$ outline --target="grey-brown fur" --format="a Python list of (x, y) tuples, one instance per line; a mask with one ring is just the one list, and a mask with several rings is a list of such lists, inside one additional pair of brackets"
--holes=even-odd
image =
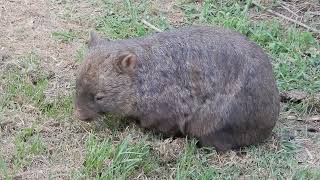
[(163, 133), (170, 136), (181, 134), (198, 138), (201, 146), (213, 146), (218, 150), (222, 151), (262, 142), (270, 135), (279, 115), (279, 95), (273, 75), (270, 59), (261, 48), (240, 34), (222, 28), (212, 27), (188, 27), (152, 35), (147, 37), (114, 41), (109, 41), (92, 34), (89, 44), (89, 50), (85, 61), (82, 65), (77, 80), (77, 88), (76, 107), (79, 118), (84, 120), (91, 119), (102, 113), (112, 113), (138, 119), (141, 127)]

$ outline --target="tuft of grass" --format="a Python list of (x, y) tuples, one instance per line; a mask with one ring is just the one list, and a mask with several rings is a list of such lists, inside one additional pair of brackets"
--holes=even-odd
[(175, 178), (178, 179), (213, 179), (217, 177), (218, 176), (218, 172), (215, 168), (211, 167), (208, 163), (208, 159), (207, 157), (211, 154), (201, 154), (198, 150), (196, 146), (196, 142), (194, 140), (190, 142), (189, 142), (185, 148), (183, 154), (178, 158), (176, 166)]
[(49, 117), (55, 117), (55, 119), (60, 120), (64, 118), (72, 116), (74, 107), (74, 93), (73, 93), (70, 95), (62, 96), (58, 97), (52, 102), (49, 103), (45, 102), (40, 106), (41, 111), (44, 112), (45, 115)]
[(149, 147), (145, 144), (143, 140), (142, 140), (135, 144), (131, 144), (130, 141), (131, 140), (130, 135), (129, 137), (125, 139), (115, 147), (112, 156), (112, 161), (111, 165), (106, 168), (104, 172), (102, 172), (101, 177), (102, 179), (109, 178), (117, 178), (121, 177), (121, 179), (125, 178), (132, 174), (135, 170), (143, 165), (144, 158), (148, 157), (149, 151)]
[(52, 37), (56, 40), (64, 43), (69, 43), (71, 42), (77, 37), (75, 33), (71, 31), (70, 31), (60, 30), (62, 31), (57, 31), (52, 33)]
[(148, 156), (149, 152), (149, 147), (145, 144), (143, 140), (137, 143), (133, 143), (130, 136), (120, 142), (115, 147), (112, 143), (110, 139), (104, 140), (100, 142), (92, 136), (90, 136), (87, 141), (86, 146), (86, 155), (84, 165), (84, 174), (88, 177), (94, 177), (97, 179), (124, 179), (134, 173), (137, 168), (141, 168), (144, 163), (144, 159)]
[(46, 148), (42, 139), (39, 133), (32, 127), (30, 128), (24, 128), (16, 137), (14, 142), (15, 146), (15, 149), (13, 163), (15, 167), (16, 168), (20, 168), (24, 166), (26, 166), (30, 163), (31, 163), (29, 159), (30, 159), (32, 155), (38, 155), (45, 154), (46, 152)]
[(88, 176), (97, 176), (102, 170), (105, 162), (109, 157), (110, 159), (112, 148), (112, 144), (110, 140), (105, 140), (101, 142), (98, 142), (93, 136), (89, 136), (89, 137), (86, 143), (86, 155), (84, 163), (84, 168), (85, 166), (84, 173)]
[(111, 130), (115, 133), (120, 130), (122, 130), (130, 124), (130, 120), (122, 117), (110, 114), (106, 114), (104, 117), (104, 126), (101, 128), (107, 128)]

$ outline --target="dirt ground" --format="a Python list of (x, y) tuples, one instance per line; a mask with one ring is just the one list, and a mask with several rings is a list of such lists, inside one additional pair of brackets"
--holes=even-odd
[[(51, 101), (60, 96), (67, 95), (74, 87), (74, 82), (77, 65), (77, 51), (84, 46), (89, 31), (94, 28), (94, 18), (102, 13), (99, 7), (92, 6), (89, 1), (75, 0), (67, 1), (70, 3), (64, 3), (64, 0), (0, 0), (0, 69), (4, 70), (8, 66), (12, 64), (16, 64), (19, 59), (27, 54), (34, 53), (41, 62), (40, 66), (47, 73), (51, 74), (48, 87), (45, 92), (46, 101)], [(79, 166), (82, 164), (84, 156), (84, 141), (88, 136), (89, 127), (72, 118), (60, 123), (53, 118), (44, 118), (39, 110), (24, 102), (16, 104), (12, 104), (12, 109), (6, 109), (2, 116), (4, 124), (0, 132), (2, 153), (6, 160), (12, 159), (14, 146), (14, 137), (24, 128), (37, 124), (37, 128), (43, 135), (45, 143), (52, 155), (50, 158), (40, 155), (32, 159), (31, 164), (18, 172), (15, 178), (40, 179), (48, 178), (69, 179), (71, 171), (77, 171)], [(306, 146), (305, 151), (298, 154), (301, 156), (302, 161), (307, 161), (315, 166), (320, 166), (320, 150), (312, 147), (320, 147), (313, 143), (307, 139), (300, 139), (300, 142)], [(152, 146), (170, 158), (178, 156), (180, 147), (184, 145), (184, 140), (176, 140), (170, 143), (168, 141), (162, 142), (154, 142)], [(77, 33), (77, 38), (70, 43), (61, 43), (52, 37), (52, 33), (61, 30), (67, 30), (71, 28), (73, 32)], [(143, 133), (134, 129), (124, 129), (119, 136), (127, 136), (128, 133), (134, 131), (135, 136), (139, 137), (143, 136)], [(180, 16), (180, 12), (174, 12), (169, 18), (173, 24), (179, 23), (179, 18), (174, 18)], [(103, 137), (112, 133), (107, 128), (96, 133), (97, 136)], [(297, 123), (293, 127), (302, 129), (311, 126)], [(313, 25), (319, 21), (312, 19), (305, 19), (306, 23)], [(320, 129), (318, 121), (311, 125)], [(214, 161), (222, 163), (226, 160), (222, 158)], [(267, 17), (252, 14), (258, 19)], [(292, 2), (289, 7), (294, 7)], [(10, 162), (7, 162), (10, 168)], [(0, 70), (1, 73), (5, 72)]]

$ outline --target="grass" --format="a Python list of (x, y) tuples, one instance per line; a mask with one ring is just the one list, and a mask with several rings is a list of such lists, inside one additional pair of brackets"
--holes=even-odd
[[(51, 163), (55, 162), (54, 157), (60, 157), (63, 163), (66, 158), (68, 163), (74, 162), (65, 154), (77, 157), (74, 161), (79, 161), (74, 168), (65, 173), (73, 179), (131, 179), (135, 178), (168, 179), (236, 179), (240, 178), (251, 179), (320, 179), (320, 167), (307, 162), (298, 162), (297, 156), (304, 152), (303, 140), (308, 140), (309, 146), (313, 145), (315, 154), (320, 152), (315, 149), (320, 147), (318, 134), (309, 134), (305, 131), (297, 132), (296, 139), (290, 140), (274, 138), (262, 145), (244, 148), (239, 152), (231, 152), (221, 155), (217, 154), (213, 149), (197, 149), (194, 140), (182, 140), (183, 146), (179, 144), (179, 140), (174, 140), (170, 143), (165, 143), (163, 139), (148, 133), (141, 133), (129, 123), (125, 122), (121, 119), (107, 115), (104, 123), (93, 129), (81, 126), (72, 120), (73, 102), (74, 91), (65, 96), (57, 97), (52, 101), (47, 101), (45, 92), (51, 79), (50, 75), (42, 65), (41, 59), (35, 53), (27, 54), (5, 68), (0, 75), (0, 89), (4, 89), (0, 96), (0, 120), (1, 132), (8, 132), (3, 130), (2, 123), (6, 122), (11, 112), (15, 113), (23, 112), (34, 116), (27, 116), (27, 125), (2, 137), (11, 137), (14, 148), (11, 159), (1, 155), (6, 151), (0, 147), (0, 176), (9, 179), (24, 171), (23, 169), (30, 166), (33, 159), (39, 156), (45, 157)], [(221, 1), (205, 0), (202, 5), (189, 1), (176, 1), (171, 8), (182, 13), (185, 20), (184, 25), (198, 24), (215, 25), (223, 26), (239, 32), (261, 45), (273, 59), (274, 74), (277, 80), (278, 87), (281, 91), (294, 90), (306, 91), (312, 95), (320, 91), (320, 44), (310, 32), (301, 30), (294, 26), (284, 27), (279, 20), (273, 19), (255, 21), (248, 16), (249, 10), (260, 13), (260, 10), (252, 6), (251, 1), (237, 1), (233, 0)], [(119, 3), (109, 0), (90, 0), (90, 5), (102, 9), (101, 16), (95, 17), (95, 29), (110, 39), (119, 39), (145, 36), (154, 32), (148, 28), (139, 20), (144, 19), (163, 30), (169, 29), (173, 26), (167, 17), (171, 12), (158, 10), (159, 4), (153, 1), (134, 1), (124, 0)], [(281, 118), (274, 132), (278, 138), (285, 132), (296, 132), (297, 122), (287, 120), (285, 116), (292, 112), (302, 117), (319, 113), (316, 108), (312, 108), (317, 102), (311, 100), (298, 104), (288, 104), (284, 105)], [(41, 130), (44, 125), (49, 119), (64, 124), (58, 133), (48, 139)], [(61, 31), (52, 32), (52, 38), (63, 43), (71, 43), (78, 38), (74, 31)], [(52, 156), (49, 152), (48, 145), (60, 132), (63, 136), (59, 141)], [(75, 61), (79, 63), (83, 60), (85, 49), (84, 45), (75, 55)], [(33, 107), (32, 113), (23, 110), (27, 105)], [(68, 16), (62, 18), (67, 21), (71, 11), (67, 9)], [(298, 127), (307, 126), (304, 124)]]
[(211, 154), (206, 154), (202, 156), (199, 153), (196, 148), (195, 141), (191, 141), (184, 150), (177, 162), (176, 166), (175, 179), (210, 179), (217, 178), (218, 176), (218, 171), (207, 163), (207, 157), (205, 157)]
[[(70, 118), (73, 111), (73, 96), (60, 97), (51, 102), (47, 101), (45, 97), (45, 92), (51, 75), (41, 66), (41, 61), (37, 55), (31, 53), (23, 56), (14, 62), (5, 67), (5, 73), (0, 75), (0, 83), (4, 91), (0, 95), (0, 118), (0, 134), (4, 131), (5, 124), (14, 124), (14, 118), (8, 118), (7, 112), (10, 111), (18, 114), (28, 110), (28, 116), (21, 115), (19, 118), (28, 118), (26, 123), (27, 127), (16, 129), (18, 130), (13, 136), (14, 152), (12, 152), (11, 167), (9, 172), (8, 167), (8, 163), (2, 159), (2, 154), (5, 149), (0, 148), (0, 175), (3, 173), (6, 179), (10, 179), (19, 171), (31, 165), (33, 159), (39, 156), (48, 155), (46, 144), (40, 132), (42, 120), (54, 117), (56, 121), (58, 121), (66, 117)], [(7, 137), (5, 133), (2, 133), (3, 137)]]
[(320, 169), (316, 170), (311, 170), (307, 168), (303, 168), (305, 169), (300, 170), (294, 174), (293, 178), (291, 179), (296, 180), (306, 179), (315, 180), (320, 178), (320, 172), (319, 174), (320, 170), (319, 172)]
[(3, 157), (2, 156), (1, 154), (0, 159), (0, 172), (3, 176), (4, 178), (9, 179), (8, 170), (7, 164), (6, 163)]
[(62, 30), (64, 31), (57, 31), (52, 33), (52, 37), (57, 40), (64, 43), (69, 43), (73, 41), (76, 37), (76, 34), (74, 32), (70, 31), (66, 31)]
[(33, 154), (34, 155), (38, 155), (45, 154), (46, 148), (42, 139), (38, 131), (37, 133), (36, 130), (32, 128), (24, 128), (16, 137), (14, 143), (16, 148), (14, 153), (14, 157), (13, 164), (16, 168), (21, 168), (30, 165), (30, 160)]
[[(2, 99), (2, 103), (0, 107), (7, 107), (9, 102), (13, 101), (23, 103), (21, 102), (26, 102), (35, 106), (42, 112), (49, 117), (58, 116), (62, 114), (69, 116), (73, 110), (73, 96), (74, 92), (70, 92), (69, 96), (62, 97), (58, 97), (52, 102), (48, 102), (45, 98), (45, 92), (50, 78), (50, 74), (43, 69), (40, 65), (40, 59), (36, 55), (32, 54), (27, 54), (15, 63), (8, 67), (6, 73), (1, 76), (2, 83), (4, 84), (3, 88), (5, 93), (1, 94), (0, 99)], [(65, 111), (61, 111), (62, 108)]]
[[(156, 15), (152, 17), (150, 9), (152, 5), (150, 1), (143, 1), (143, 3), (134, 3), (128, 0), (123, 1), (123, 4), (119, 6), (113, 6), (114, 1), (109, 0), (105, 0), (102, 4), (106, 9), (106, 15), (102, 17), (98, 17), (96, 25), (96, 29), (104, 33), (107, 37), (111, 39), (128, 38), (133, 37), (144, 36), (151, 33), (152, 31), (144, 26), (140, 21), (141, 17), (149, 21), (154, 24), (158, 27), (163, 30), (168, 28), (169, 24), (166, 20), (161, 13), (156, 13)], [(112, 9), (109, 7), (113, 7)]]
[(114, 145), (111, 139), (99, 141), (93, 136), (89, 136), (86, 143), (86, 154), (84, 162), (84, 167), (82, 173), (82, 175), (78, 173), (76, 177), (73, 178), (77, 179), (82, 176), (89, 177), (95, 177), (95, 179), (125, 179), (144, 164), (144, 160), (149, 156), (149, 146), (142, 140), (135, 144), (131, 140), (130, 136), (126, 138), (120, 142), (118, 144)]

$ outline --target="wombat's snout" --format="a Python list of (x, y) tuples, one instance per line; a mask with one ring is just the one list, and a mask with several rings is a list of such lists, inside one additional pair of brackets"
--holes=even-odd
[(76, 108), (74, 113), (75, 117), (82, 121), (90, 122), (90, 121), (94, 120), (97, 116), (97, 114), (93, 112), (86, 110), (84, 110), (80, 108)]

